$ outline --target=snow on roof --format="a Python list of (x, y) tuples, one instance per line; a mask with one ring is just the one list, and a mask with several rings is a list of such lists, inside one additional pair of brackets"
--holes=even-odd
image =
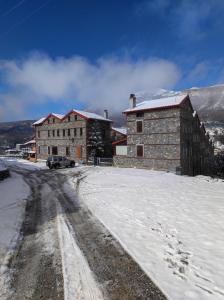
[(73, 109), (73, 112), (77, 113), (88, 119), (92, 119), (101, 120), (112, 122), (112, 120), (104, 118), (104, 117), (97, 114), (85, 111), (84, 111)]
[(48, 116), (44, 117), (41, 118), (32, 124), (33, 125), (38, 125), (42, 123), (50, 116), (54, 116), (59, 119), (61, 119), (65, 116), (62, 114), (52, 113), (51, 112)]
[(24, 145), (32, 144), (36, 143), (35, 139), (34, 139), (32, 140), (31, 140), (23, 144)]
[(74, 109), (67, 114), (63, 115), (61, 114), (51, 113), (47, 116), (40, 119), (32, 124), (33, 126), (41, 124), (50, 116), (54, 116), (61, 120), (72, 112), (74, 112), (84, 117), (84, 118), (91, 119), (102, 120), (110, 122), (112, 122), (112, 120), (104, 118), (104, 117), (97, 114), (85, 111), (83, 111)]
[(137, 103), (136, 107), (127, 109), (123, 112), (125, 113), (137, 111), (142, 110), (149, 110), (157, 108), (162, 108), (176, 106), (180, 105), (182, 101), (186, 98), (187, 94), (183, 94), (179, 95), (176, 95), (176, 96), (161, 98), (151, 100), (153, 99), (151, 99), (144, 101), (140, 103)]
[(116, 131), (124, 135), (127, 135), (127, 128), (118, 128), (112, 127), (112, 130)]
[(42, 123), (46, 118), (47, 117), (43, 117), (41, 118), (32, 124), (33, 125), (37, 125)]
[(65, 116), (62, 114), (61, 114), (52, 113), (50, 114), (60, 119), (61, 119)]

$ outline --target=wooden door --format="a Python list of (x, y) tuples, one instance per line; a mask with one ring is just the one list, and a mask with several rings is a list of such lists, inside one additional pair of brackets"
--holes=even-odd
[(78, 146), (76, 146), (76, 158), (81, 159), (82, 157), (82, 146), (80, 145)]

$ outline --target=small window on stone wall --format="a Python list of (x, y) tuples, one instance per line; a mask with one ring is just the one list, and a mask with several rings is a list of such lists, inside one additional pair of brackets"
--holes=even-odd
[(74, 136), (78, 135), (77, 134), (77, 131), (75, 127), (74, 129)]
[(144, 112), (137, 112), (136, 115), (137, 118), (143, 118), (144, 116)]
[(70, 129), (68, 129), (68, 136), (70, 136)]
[(61, 130), (57, 129), (57, 134), (58, 138), (60, 135), (60, 131)]
[(137, 145), (137, 157), (143, 157), (144, 155), (144, 146), (142, 145)]
[(63, 137), (65, 137), (65, 129), (63, 129)]
[(50, 155), (50, 147), (48, 145), (48, 155)]
[(84, 129), (80, 128), (80, 136), (82, 136), (83, 132), (83, 130)]
[(137, 121), (136, 124), (136, 129), (137, 133), (142, 133), (143, 131), (143, 121)]
[(55, 134), (55, 130), (52, 130), (52, 135), (54, 138)]
[(70, 156), (70, 147), (68, 146), (66, 146), (66, 156)]

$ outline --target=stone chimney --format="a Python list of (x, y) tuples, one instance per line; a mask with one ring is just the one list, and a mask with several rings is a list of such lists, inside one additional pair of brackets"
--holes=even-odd
[(130, 108), (135, 108), (136, 106), (136, 98), (135, 94), (130, 94), (129, 100), (130, 104)]
[(108, 110), (105, 109), (104, 112), (104, 118), (107, 119), (108, 119)]

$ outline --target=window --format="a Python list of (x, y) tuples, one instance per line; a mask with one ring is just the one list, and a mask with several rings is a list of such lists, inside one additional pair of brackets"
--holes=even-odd
[(48, 130), (48, 137), (50, 137), (50, 130)]
[(74, 116), (75, 121), (77, 121), (77, 115)]
[(136, 115), (137, 118), (143, 118), (144, 116), (144, 112), (137, 112)]
[(68, 146), (66, 146), (66, 156), (70, 156), (70, 147)]
[(84, 129), (80, 128), (80, 136), (82, 136), (83, 132), (83, 130)]
[(54, 138), (55, 134), (55, 130), (52, 130), (52, 135)]
[(50, 147), (48, 145), (48, 155), (50, 155)]
[(63, 129), (63, 137), (65, 137), (65, 129)]
[(70, 116), (68, 116), (68, 122), (70, 122)]
[(58, 155), (58, 148), (56, 146), (52, 146), (52, 155)]
[(60, 131), (61, 130), (57, 129), (57, 134), (58, 138), (60, 135)]
[(38, 138), (40, 138), (40, 131), (38, 131)]
[(50, 124), (50, 119), (48, 118), (47, 122), (48, 120), (48, 124)]
[(75, 127), (74, 129), (74, 136), (78, 135), (77, 134), (77, 131)]
[(102, 131), (102, 138), (104, 139), (106, 136), (106, 130), (104, 128)]
[(38, 151), (40, 155), (40, 146), (38, 146)]
[(137, 133), (142, 133), (143, 131), (143, 121), (137, 121), (136, 124)]
[(144, 155), (144, 146), (142, 145), (137, 145), (137, 157), (143, 157)]
[(55, 123), (55, 118), (54, 119), (53, 117), (52, 122)]
[(70, 129), (68, 129), (68, 136), (70, 136)]

